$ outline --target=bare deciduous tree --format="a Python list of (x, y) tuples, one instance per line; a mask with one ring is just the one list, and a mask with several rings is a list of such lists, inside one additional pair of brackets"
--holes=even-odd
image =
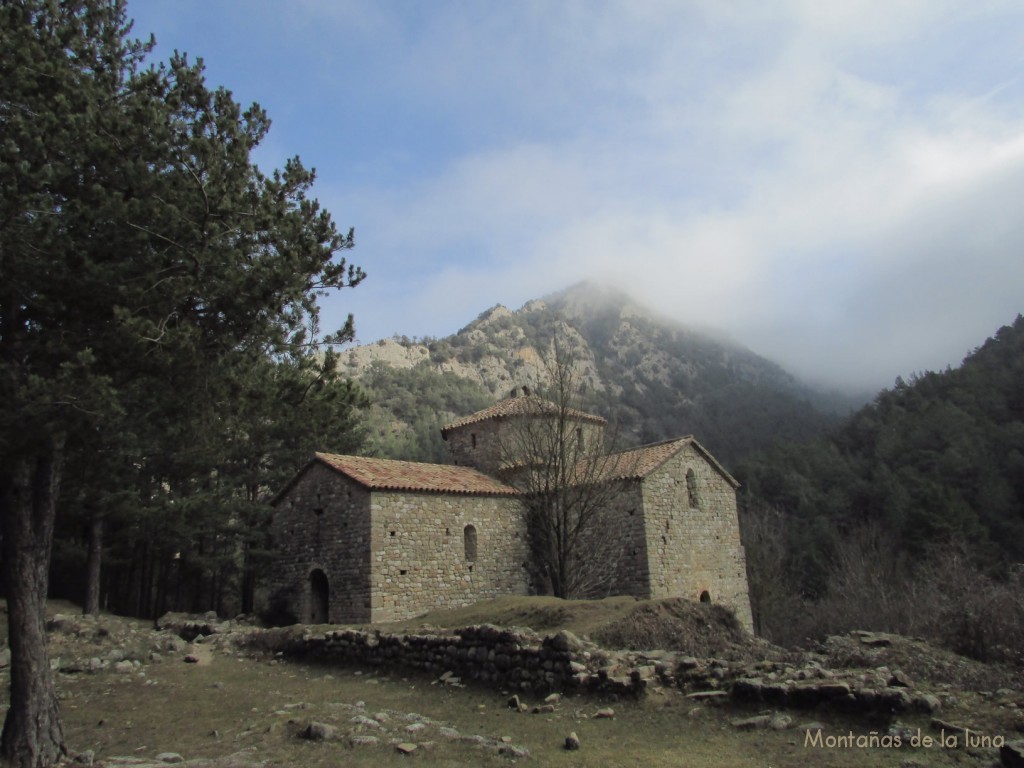
[(503, 472), (507, 480), (523, 493), (534, 564), (542, 588), (560, 598), (601, 597), (608, 594), (622, 557), (623, 544), (610, 519), (629, 479), (637, 474), (634, 452), (607, 454), (606, 420), (581, 410), (581, 366), (576, 352), (556, 337), (545, 365), (548, 381), (539, 394), (524, 393), (525, 400), (519, 414), (503, 429), (500, 441)]

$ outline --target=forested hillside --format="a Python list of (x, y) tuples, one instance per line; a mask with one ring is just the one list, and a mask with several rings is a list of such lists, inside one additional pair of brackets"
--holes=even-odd
[[(973, 352), (958, 369), (922, 374), (883, 392), (828, 436), (808, 443), (779, 446), (737, 466), (745, 510), (748, 549), (752, 549), (752, 568), (770, 568), (774, 575), (761, 572), (758, 587), (799, 594), (824, 607), (859, 590), (875, 589), (873, 610), (867, 594), (863, 611), (885, 614), (883, 592), (916, 589), (959, 564), (972, 579), (980, 573), (990, 576), (994, 584), (1007, 583), (1024, 561), (1024, 320), (1020, 316)], [(876, 571), (876, 587), (869, 587), (868, 573), (854, 574), (858, 558)], [(980, 609), (982, 593), (963, 600), (964, 606)], [(785, 564), (780, 571), (769, 560)]]
[(800, 440), (816, 436), (836, 421), (835, 411), (849, 407), (849, 401), (827, 398), (801, 385), (778, 366), (735, 343), (657, 317), (619, 292), (584, 283), (528, 304), (514, 312), (497, 305), (455, 334), (442, 339), (391, 339), (350, 350), (342, 355), (344, 370), (364, 386), (375, 405), (368, 429), (370, 443), (379, 455), (416, 460), (442, 460), (445, 452), (437, 430), (440, 425), (504, 398), (514, 387), (544, 385), (544, 363), (556, 338), (575, 348), (585, 407), (608, 418), (624, 442), (638, 445), (692, 433), (728, 466), (741, 457), (782, 440)]

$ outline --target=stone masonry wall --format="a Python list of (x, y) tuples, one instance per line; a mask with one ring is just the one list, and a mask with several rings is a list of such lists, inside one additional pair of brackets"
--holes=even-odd
[[(508, 459), (507, 454), (526, 453), (520, 445), (531, 442), (523, 436), (529, 433), (531, 421), (536, 417), (514, 416), (483, 421), (450, 430), (446, 437), (453, 462), (458, 465), (473, 467), (493, 476), (499, 475), (504, 461)], [(604, 427), (587, 421), (579, 421), (568, 429), (570, 439), (577, 428), (582, 431), (582, 436), (586, 446), (598, 446), (602, 444)]]
[(643, 599), (649, 597), (649, 581), (647, 543), (643, 526), (643, 498), (641, 484), (637, 481), (623, 481), (602, 506), (598, 517), (584, 533), (584, 545), (581, 550), (588, 554), (589, 563), (595, 577), (590, 580), (594, 585), (589, 596), (599, 598), (614, 595), (628, 595)]
[(480, 422), (451, 430), (445, 435), (453, 464), (472, 467), (489, 474), (496, 475), (501, 462), (501, 448), (498, 429), (499, 423), (495, 420)]
[[(663, 466), (646, 478), (644, 484), (644, 514), (650, 578), (650, 598), (677, 596), (697, 600), (705, 590), (712, 601), (733, 608), (742, 626), (751, 633), (753, 628), (746, 574), (745, 552), (740, 540), (735, 489), (693, 446), (686, 446)], [(687, 482), (687, 470), (693, 471), (693, 483)], [(689, 491), (692, 484), (696, 499)]]
[[(406, 619), (438, 607), (456, 607), (505, 594), (526, 595), (528, 587), (528, 548), (525, 519), (521, 506), (514, 497), (392, 492), (376, 491), (371, 504), (372, 535), (369, 543), (372, 551), (372, 622), (382, 622)], [(472, 526), (475, 533), (475, 556), (467, 551), (466, 526)]]
[(316, 570), (324, 571), (329, 587), (329, 621), (333, 623), (358, 623), (371, 621), (371, 598), (369, 573), (370, 523), (370, 494), (366, 489), (322, 464), (314, 463), (275, 505), (272, 528), (277, 554), (273, 576), (276, 598), (289, 608), (299, 621), (308, 623), (311, 618), (311, 574)]

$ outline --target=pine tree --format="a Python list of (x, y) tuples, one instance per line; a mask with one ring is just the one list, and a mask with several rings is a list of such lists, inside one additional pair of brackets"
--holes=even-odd
[[(226, 90), (207, 88), (201, 65), (176, 54), (167, 66), (142, 68), (153, 43), (133, 41), (122, 0), (12, 0), (0, 6), (0, 507), (11, 654), (11, 702), (3, 728), (1, 755), (18, 766), (53, 765), (66, 750), (45, 644), (45, 597), (56, 514), (65, 460), (109, 439), (100, 433), (117, 419), (132, 426), (148, 416), (154, 424), (180, 427), (158, 438), (180, 445), (195, 437), (186, 413), (217, 417), (208, 397), (258, 356), (279, 356), (314, 343), (318, 334), (317, 297), (327, 291), (357, 285), (364, 273), (337, 255), (354, 244), (307, 195), (315, 176), (296, 159), (267, 177), (249, 159), (270, 126), (266, 115), (256, 104), (243, 112)], [(350, 321), (328, 340), (343, 341), (354, 335)]]

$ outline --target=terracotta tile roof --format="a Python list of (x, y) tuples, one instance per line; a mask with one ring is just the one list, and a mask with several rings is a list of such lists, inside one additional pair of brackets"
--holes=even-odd
[(740, 484), (730, 475), (706, 449), (691, 436), (686, 436), (628, 450), (595, 460), (602, 463), (597, 471), (603, 479), (642, 479), (651, 474), (687, 445), (693, 446), (734, 488)]
[[(525, 395), (508, 398), (494, 405), (458, 420), (441, 428), (442, 434), (446, 434), (448, 431), (494, 418), (503, 418), (513, 416), (551, 414), (557, 413), (558, 407), (555, 403), (533, 395)], [(607, 424), (604, 418), (575, 409), (568, 409), (568, 415), (577, 420), (602, 425)]]
[(317, 452), (314, 458), (372, 490), (400, 490), (482, 495), (512, 495), (518, 493), (511, 486), (469, 467), (450, 465), (442, 465), (324, 453)]

